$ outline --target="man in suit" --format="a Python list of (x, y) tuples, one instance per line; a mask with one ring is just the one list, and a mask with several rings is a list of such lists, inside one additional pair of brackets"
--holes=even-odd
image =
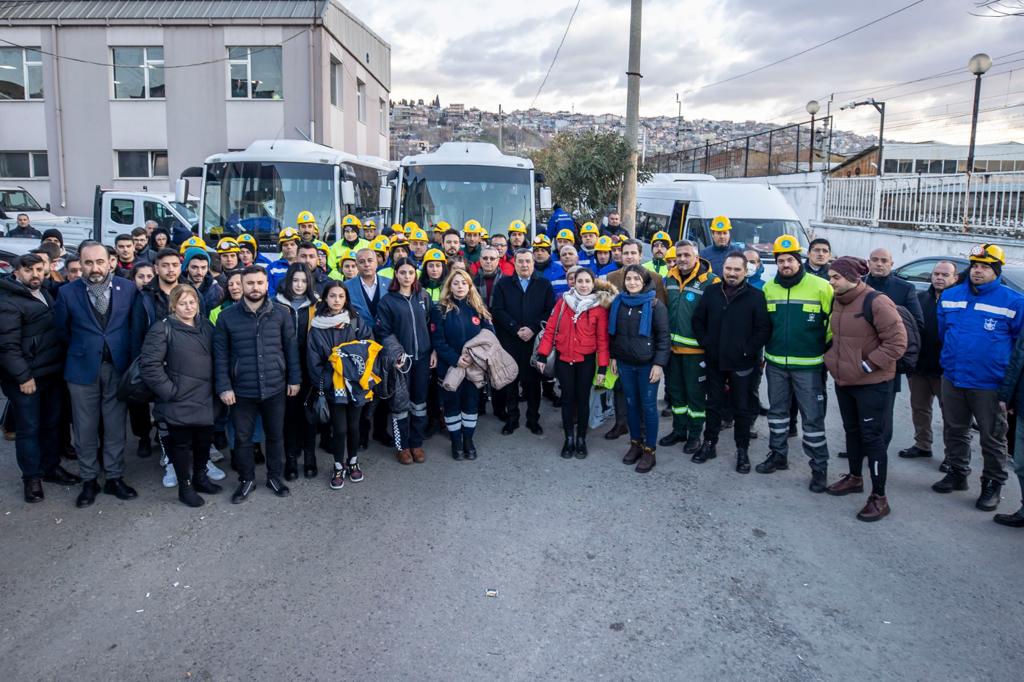
[(526, 425), (532, 433), (540, 436), (543, 432), (538, 420), (541, 395), (541, 375), (530, 363), (535, 337), (554, 308), (555, 298), (551, 283), (545, 278), (535, 274), (533, 256), (529, 250), (521, 249), (515, 253), (515, 275), (501, 280), (494, 285), (492, 312), (498, 339), (505, 350), (516, 359), (519, 370), (518, 378), (506, 387), (507, 419), (501, 433), (511, 435), (519, 425), (519, 388), (521, 383), (526, 396), (527, 406)]
[(130, 318), (136, 292), (134, 282), (114, 276), (112, 262), (105, 247), (97, 242), (85, 242), (78, 252), (84, 276), (59, 290), (54, 312), (57, 332), (68, 348), (64, 375), (70, 393), (74, 428), (83, 487), (76, 503), (79, 508), (92, 505), (99, 490), (97, 454), (101, 422), (103, 429), (103, 466), (105, 477), (103, 492), (125, 500), (136, 498), (137, 492), (123, 481), (127, 405), (117, 399), (117, 388), (121, 375), (129, 366), (131, 353)]
[(372, 328), (376, 318), (377, 306), (381, 298), (387, 291), (390, 281), (387, 277), (377, 276), (377, 256), (371, 248), (363, 248), (356, 255), (356, 260), (359, 276), (344, 283), (353, 306), (363, 320)]

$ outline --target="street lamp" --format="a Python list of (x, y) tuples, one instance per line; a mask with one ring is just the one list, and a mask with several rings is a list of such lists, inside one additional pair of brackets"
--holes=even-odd
[(882, 177), (884, 168), (883, 157), (884, 144), (883, 140), (885, 116), (885, 102), (880, 102), (872, 98), (857, 102), (852, 102), (841, 107), (840, 110), (851, 109), (864, 105), (872, 105), (880, 115), (880, 121), (878, 149), (878, 162), (877, 166), (878, 176)]
[(990, 69), (992, 65), (992, 60), (986, 53), (979, 53), (972, 56), (968, 63), (968, 68), (970, 72), (976, 76), (972, 119), (970, 139), (966, 169), (969, 174), (974, 172), (975, 141), (979, 109), (980, 92), (982, 75)]
[(814, 133), (815, 115), (820, 111), (820, 103), (816, 100), (810, 100), (806, 105), (806, 111), (811, 115), (810, 132), (810, 141), (808, 153), (809, 172), (813, 172)]

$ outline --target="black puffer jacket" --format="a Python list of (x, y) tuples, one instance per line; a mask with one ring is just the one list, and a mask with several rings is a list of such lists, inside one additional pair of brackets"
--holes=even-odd
[(937, 313), (938, 306), (937, 293), (932, 285), (927, 290), (918, 293), (918, 299), (920, 303), (924, 320), (924, 325), (921, 335), (921, 344), (915, 374), (931, 377), (941, 377), (943, 373), (940, 360), (942, 348), (942, 339), (939, 335)]
[(302, 385), (301, 368), (293, 325), (288, 312), (281, 305), (266, 299), (254, 313), (244, 301), (223, 311), (218, 318), (214, 336), (215, 383), (218, 394), (231, 390), (239, 397), (262, 400), (283, 392), (288, 385)]
[(723, 283), (719, 282), (710, 286), (700, 298), (692, 318), (694, 336), (705, 351), (708, 365), (723, 371), (739, 371), (751, 369), (760, 362), (764, 347), (771, 336), (772, 326), (768, 313), (765, 297), (762, 291), (744, 282), (731, 300), (726, 297)]
[(391, 291), (381, 297), (377, 312), (376, 337), (382, 345), (388, 337), (393, 337), (415, 361), (430, 355), (432, 345), (428, 325), (428, 321), (432, 304), (427, 294), (423, 290), (409, 298), (396, 291)]
[(54, 301), (48, 292), (42, 290), (46, 300), (45, 304), (30, 293), (28, 288), (11, 278), (2, 278), (0, 282), (0, 377), (20, 384), (32, 379), (60, 372), (63, 368), (64, 349), (57, 335), (53, 312)]
[(331, 389), (333, 372), (329, 359), (333, 348), (343, 343), (358, 340), (373, 339), (373, 330), (355, 313), (346, 326), (319, 327), (318, 322), (329, 318), (314, 317), (313, 324), (309, 331), (306, 357), (310, 386), (314, 388), (318, 387), (323, 377), (324, 391), (329, 402), (337, 402)]
[(205, 317), (197, 316), (195, 326), (188, 325), (173, 317), (168, 317), (155, 323), (147, 333), (140, 355), (140, 375), (157, 397), (154, 406), (154, 415), (157, 421), (162, 421), (174, 426), (206, 426), (214, 424), (213, 345), (214, 328)]
[(652, 364), (664, 367), (668, 365), (671, 345), (667, 307), (656, 297), (652, 300), (651, 321), (651, 333), (648, 337), (639, 334), (642, 306), (629, 306), (622, 302), (618, 309), (615, 334), (611, 336), (609, 350), (611, 358), (630, 365), (643, 365)]
[(303, 380), (308, 379), (307, 362), (307, 341), (309, 329), (315, 310), (313, 302), (306, 298), (302, 298), (301, 305), (297, 309), (289, 304), (288, 300), (281, 292), (275, 296), (275, 302), (279, 303), (290, 316), (295, 334), (302, 372)]

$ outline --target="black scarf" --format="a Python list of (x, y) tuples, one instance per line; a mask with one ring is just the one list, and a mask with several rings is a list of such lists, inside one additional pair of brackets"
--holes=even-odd
[(780, 273), (777, 273), (775, 277), (775, 281), (784, 288), (788, 289), (798, 284), (806, 274), (804, 270), (800, 268), (795, 275), (789, 276), (784, 276)]

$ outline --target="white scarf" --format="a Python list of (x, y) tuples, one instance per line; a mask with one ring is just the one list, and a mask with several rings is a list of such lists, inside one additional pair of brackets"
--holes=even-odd
[(348, 325), (351, 321), (348, 312), (343, 310), (341, 313), (331, 316), (325, 316), (319, 315), (314, 317), (312, 321), (312, 328), (328, 329)]
[(593, 292), (585, 296), (578, 293), (574, 287), (563, 295), (563, 301), (570, 309), (574, 311), (573, 320), (575, 324), (583, 313), (599, 304), (597, 293)]

